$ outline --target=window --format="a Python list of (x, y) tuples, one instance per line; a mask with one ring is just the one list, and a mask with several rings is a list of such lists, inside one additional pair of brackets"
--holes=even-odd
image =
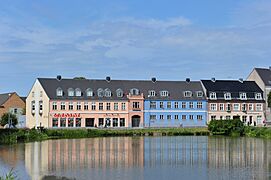
[(262, 111), (262, 104), (256, 104), (256, 111)]
[(210, 110), (213, 111), (217, 111), (217, 104), (211, 103), (210, 106)]
[(60, 127), (66, 127), (66, 118), (60, 118)]
[(182, 102), (182, 109), (185, 109), (186, 107), (186, 102)]
[(81, 102), (77, 102), (77, 110), (81, 110)]
[(150, 115), (150, 120), (156, 120), (156, 115)]
[(118, 103), (114, 103), (114, 110), (117, 111), (118, 111)]
[(76, 119), (75, 123), (77, 124), (75, 124), (76, 126), (77, 127), (81, 127), (81, 118), (76, 118)]
[(201, 102), (197, 102), (197, 109), (202, 109), (203, 107), (203, 103)]
[(53, 102), (52, 105), (52, 110), (57, 110), (57, 102)]
[(131, 95), (139, 95), (139, 90), (135, 88), (134, 88), (130, 90)]
[(201, 115), (197, 115), (197, 120), (203, 120), (203, 116)]
[(53, 118), (52, 121), (52, 127), (58, 127), (58, 118)]
[(198, 91), (197, 93), (197, 97), (203, 97), (203, 92), (202, 91)]
[(152, 101), (150, 103), (150, 109), (156, 109), (156, 102)]
[(74, 127), (74, 118), (68, 118), (68, 127)]
[(169, 95), (168, 91), (160, 91), (160, 96), (165, 97), (167, 97)]
[(177, 109), (179, 108), (179, 103), (178, 102), (174, 102), (174, 108)]
[(36, 113), (35, 112), (35, 101), (32, 101), (31, 104), (32, 114)]
[(245, 123), (246, 123), (247, 120), (247, 116), (242, 116), (242, 122)]
[(233, 110), (235, 111), (239, 111), (240, 109), (240, 104), (233, 104)]
[(171, 109), (171, 102), (168, 101), (167, 104), (167, 108), (170, 109)]
[(174, 119), (177, 120), (179, 119), (179, 115), (174, 115)]
[(240, 93), (239, 95), (241, 100), (246, 100), (247, 98), (246, 93)]
[(33, 90), (32, 95), (33, 99), (35, 96), (35, 92)]
[(164, 115), (160, 115), (160, 120), (164, 120)]
[(106, 110), (109, 111), (110, 111), (111, 107), (111, 103), (107, 102), (106, 105)]
[(249, 111), (253, 111), (254, 107), (253, 109), (253, 104), (248, 104), (248, 109)]
[(126, 110), (126, 103), (122, 102), (124, 103), (121, 103), (121, 108), (122, 110)]
[(94, 102), (92, 102), (91, 107), (91, 108), (94, 112), (96, 109), (96, 103)]
[(86, 95), (89, 97), (92, 97), (94, 94), (92, 89), (88, 88), (86, 91)]
[(224, 104), (220, 103), (222, 104), (219, 104), (219, 111), (224, 111)]
[(190, 91), (185, 91), (184, 93), (184, 97), (191, 97), (192, 96), (192, 92)]
[(76, 88), (75, 93), (76, 96), (79, 97), (82, 95), (81, 92), (82, 91), (78, 88)]
[(125, 118), (120, 118), (120, 127), (124, 127), (125, 125)]
[(256, 93), (255, 95), (255, 99), (258, 100), (262, 100), (262, 96), (261, 93)]
[(68, 91), (68, 96), (70, 97), (74, 96), (74, 90), (71, 88), (69, 88)]
[(216, 93), (215, 92), (211, 92), (210, 95), (210, 99), (216, 99)]
[(231, 118), (231, 116), (226, 116), (226, 120), (230, 120)]
[(103, 126), (104, 124), (104, 118), (99, 118), (98, 121), (98, 126)]
[(247, 109), (247, 106), (244, 102), (242, 105), (242, 110), (244, 113)]
[(192, 120), (194, 119), (194, 116), (193, 115), (189, 115), (189, 119)]
[(116, 91), (117, 97), (123, 97), (123, 91), (121, 89), (117, 89)]
[(15, 107), (13, 111), (15, 115), (16, 114), (18, 113), (18, 109), (16, 108)]
[(140, 103), (138, 102), (133, 102), (133, 108), (135, 109), (139, 109), (140, 105)]
[(231, 93), (227, 92), (228, 93), (224, 93), (224, 96), (225, 100), (231, 100)]
[(160, 108), (163, 109), (164, 107), (164, 102), (160, 102), (159, 105), (160, 103)]
[(108, 89), (105, 89), (104, 93), (105, 97), (111, 97), (111, 90), (107, 88)]
[(103, 89), (99, 88), (97, 91), (98, 97), (103, 97), (104, 96), (104, 92)]
[(230, 112), (231, 110), (231, 104), (229, 103), (228, 102), (226, 108), (227, 112)]
[(257, 124), (261, 124), (262, 120), (262, 116), (257, 116)]
[(84, 102), (84, 110), (88, 110), (88, 102)]
[(223, 116), (220, 116), (220, 120), (223, 120)]
[(148, 93), (149, 98), (150, 97), (154, 97), (156, 94), (154, 90), (150, 90)]
[(167, 115), (167, 120), (171, 120), (171, 115)]
[(73, 102), (69, 102), (69, 110), (73, 110)]
[(182, 115), (182, 120), (186, 120), (186, 115)]
[(43, 91), (40, 91), (40, 97), (44, 96), (43, 95)]
[(103, 110), (103, 103), (99, 103), (99, 110)]
[(63, 90), (61, 88), (57, 88), (56, 93), (58, 97), (64, 96), (63, 95)]
[(216, 120), (216, 116), (214, 115), (212, 115), (211, 118), (211, 120)]
[(194, 108), (194, 103), (193, 102), (189, 102), (189, 108), (192, 109)]
[(113, 118), (113, 127), (117, 127), (118, 125), (118, 118)]
[(42, 113), (43, 109), (43, 101), (39, 101), (39, 113)]
[(61, 102), (61, 110), (65, 110), (65, 102)]

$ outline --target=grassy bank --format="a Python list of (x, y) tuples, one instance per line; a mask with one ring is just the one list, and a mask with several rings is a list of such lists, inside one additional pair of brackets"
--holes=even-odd
[(46, 129), (42, 131), (38, 131), (33, 129), (32, 130), (26, 129), (4, 129), (0, 130), (0, 144), (7, 144), (20, 142), (24, 142), (39, 141), (49, 139), (56, 139), (77, 138), (81, 138), (102, 137), (125, 136), (178, 136), (193, 135), (197, 136), (204, 135), (209, 135), (209, 132), (207, 128), (162, 128), (160, 129)]

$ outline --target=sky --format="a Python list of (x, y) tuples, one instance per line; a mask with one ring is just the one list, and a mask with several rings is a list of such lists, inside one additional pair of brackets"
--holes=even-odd
[(45, 1), (29, 0), (18, 0), (8, 1), (0, 0), (0, 93), (16, 91), (21, 96), (26, 97), (37, 77), (48, 77), (55, 78), (58, 74), (65, 78), (72, 78), (78, 76), (97, 79), (104, 79), (107, 75), (114, 79), (150, 79), (155, 76), (159, 80), (184, 80), (189, 77), (193, 80), (208, 79), (214, 78), (219, 79), (233, 79), (246, 78), (255, 66), (268, 68), (271, 64), (271, 0), (265, 0), (166, 0), (49, 0)]

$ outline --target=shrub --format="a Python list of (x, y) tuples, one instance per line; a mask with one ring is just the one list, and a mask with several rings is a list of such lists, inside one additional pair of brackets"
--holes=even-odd
[(242, 135), (244, 134), (245, 128), (244, 124), (238, 119), (233, 119), (235, 120), (211, 120), (209, 124), (208, 125), (208, 130), (212, 132), (214, 134), (228, 135), (232, 135), (236, 136), (237, 134)]

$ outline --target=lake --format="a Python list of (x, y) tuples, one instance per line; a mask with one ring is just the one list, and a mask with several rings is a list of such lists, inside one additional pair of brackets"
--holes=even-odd
[(150, 180), (167, 179), (199, 179), (203, 180), (208, 179), (271, 179), (271, 141), (266, 139), (248, 138), (243, 137), (239, 138), (196, 136), (180, 136), (176, 137), (116, 137), (77, 139), (49, 140), (40, 142), (24, 143), (9, 146), (5, 145), (0, 145), (0, 176), (3, 175), (13, 167), (18, 179), (42, 179), (46, 180), (58, 178), (61, 179), (96, 179), (103, 180), (111, 179), (122, 180), (146, 179)]

